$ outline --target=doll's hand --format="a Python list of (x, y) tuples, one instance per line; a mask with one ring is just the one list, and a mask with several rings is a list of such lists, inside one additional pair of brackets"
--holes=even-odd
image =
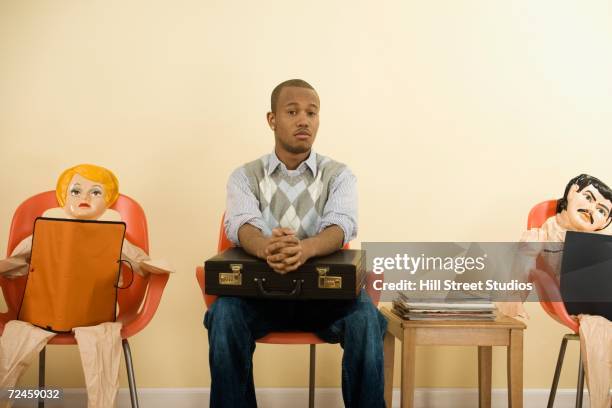
[(166, 273), (173, 273), (174, 271), (173, 267), (166, 261), (162, 259), (158, 260), (152, 260), (144, 261), (139, 263), (140, 269), (143, 273), (163, 274)]
[(534, 228), (524, 232), (521, 237), (519, 245), (519, 253), (522, 255), (531, 257), (535, 258), (542, 251), (545, 238), (545, 234), (539, 229)]
[(521, 236), (520, 241), (525, 242), (542, 242), (547, 241), (547, 237), (545, 232), (542, 229), (538, 228), (532, 228), (528, 230), (523, 232)]
[(529, 319), (529, 315), (525, 309), (522, 302), (495, 302), (495, 306), (497, 307), (498, 312), (504, 315), (515, 318), (520, 317), (527, 319)]

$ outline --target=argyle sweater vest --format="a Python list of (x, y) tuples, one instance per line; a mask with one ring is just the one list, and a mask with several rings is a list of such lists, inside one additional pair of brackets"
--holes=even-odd
[(252, 162), (247, 163), (244, 167), (250, 188), (258, 201), (260, 210), (265, 221), (270, 228), (285, 227), (293, 229), (300, 240), (317, 234), (325, 205), (328, 199), (330, 182), (345, 168), (344, 164), (335, 161), (327, 157), (317, 154), (317, 174), (313, 175), (309, 168), (305, 169), (301, 174), (291, 176), (278, 167), (268, 176), (266, 167), (265, 156)]

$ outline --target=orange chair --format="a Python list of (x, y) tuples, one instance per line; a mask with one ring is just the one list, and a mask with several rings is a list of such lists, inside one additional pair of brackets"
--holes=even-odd
[[(579, 340), (579, 325), (578, 321), (569, 315), (561, 298), (559, 283), (557, 279), (547, 266), (542, 263), (538, 260), (536, 270), (530, 275), (535, 284), (542, 308), (555, 320), (569, 328), (573, 332), (565, 335), (562, 340), (547, 406), (547, 408), (553, 408), (557, 388), (568, 340)], [(556, 210), (557, 200), (548, 200), (540, 203), (533, 207), (530, 212), (528, 218), (528, 229), (541, 227), (548, 218), (556, 214)], [(582, 355), (580, 357), (577, 388), (576, 407), (582, 407), (584, 383), (584, 373)]]
[[(316, 344), (325, 343), (312, 332), (273, 332), (255, 341), (260, 343), (275, 344), (308, 344), (310, 348), (309, 381), (309, 408), (314, 407), (315, 374), (316, 356)], [(207, 308), (210, 308), (218, 296), (205, 294), (205, 272), (203, 266), (196, 267), (196, 278), (201, 289)], [(224, 223), (222, 217), (219, 233), (217, 252), (221, 252), (233, 246), (232, 242), (228, 239), (225, 232)], [(372, 280), (376, 278), (371, 274), (367, 274), (366, 289), (375, 306), (379, 304), (380, 292), (373, 289)]]
[[(123, 325), (121, 333), (124, 355), (126, 362), (131, 401), (132, 407), (139, 407), (134, 374), (128, 338), (141, 331), (151, 320), (159, 304), (163, 291), (168, 279), (168, 274), (150, 274), (146, 278), (134, 273), (133, 282), (129, 288), (118, 291), (118, 299), (119, 311), (117, 318)], [(17, 244), (32, 233), (35, 218), (42, 215), (47, 209), (58, 206), (55, 191), (48, 191), (34, 196), (23, 202), (15, 211), (10, 229), (7, 250), (8, 257)], [(131, 242), (141, 248), (148, 253), (149, 248), (147, 224), (145, 215), (143, 210), (137, 202), (125, 195), (120, 195), (116, 202), (111, 208), (119, 212), (126, 224), (126, 238)], [(0, 335), (7, 321), (16, 319), (21, 299), (25, 289), (26, 277), (8, 278), (0, 277), (0, 285), (9, 311), (0, 314)], [(48, 344), (77, 344), (73, 334), (58, 334), (50, 340)], [(45, 378), (45, 348), (39, 355), (39, 386), (44, 388)], [(131, 272), (123, 269), (124, 281), (129, 281)]]

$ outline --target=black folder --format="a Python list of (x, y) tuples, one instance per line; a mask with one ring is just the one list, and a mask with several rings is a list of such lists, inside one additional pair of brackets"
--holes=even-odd
[(600, 315), (612, 321), (612, 236), (600, 234), (567, 231), (565, 240), (561, 270), (561, 294), (568, 313), (575, 315), (581, 314)]

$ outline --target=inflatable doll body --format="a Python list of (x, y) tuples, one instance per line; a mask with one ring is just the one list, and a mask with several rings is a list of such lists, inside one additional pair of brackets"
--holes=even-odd
[[(101, 167), (92, 165), (79, 165), (64, 171), (58, 180), (56, 191), (57, 198), (60, 208), (50, 209), (42, 215), (47, 217), (92, 220), (120, 221), (121, 217), (116, 211), (108, 209), (119, 196), (117, 180), (113, 173)], [(121, 350), (121, 322), (107, 322), (95, 326), (74, 328), (74, 334), (78, 344), (85, 377), (88, 396), (88, 407), (114, 407), (119, 384), (119, 373)], [(9, 321), (0, 340), (0, 388), (13, 388), (21, 375), (55, 333), (44, 330), (22, 321)], [(172, 271), (163, 261), (152, 261), (145, 252), (125, 239), (123, 243), (122, 258), (130, 261), (136, 273), (167, 273)], [(18, 244), (8, 259), (0, 261), (0, 273), (10, 276), (19, 276), (28, 273), (28, 266), (32, 243), (32, 235)]]
[[(536, 266), (536, 260), (539, 256), (547, 269), (555, 274), (558, 281), (562, 256), (559, 250), (567, 231), (589, 232), (612, 235), (609, 227), (612, 220), (612, 190), (597, 178), (582, 173), (568, 182), (563, 197), (558, 200), (555, 215), (547, 219), (541, 227), (525, 231), (520, 239), (524, 244), (523, 258), (519, 262), (526, 278)], [(610, 408), (612, 402), (610, 392), (612, 373), (612, 322), (600, 316), (581, 315), (576, 317), (580, 323), (580, 340), (592, 408)], [(526, 315), (521, 303), (504, 303), (497, 305), (501, 312), (511, 316)]]

